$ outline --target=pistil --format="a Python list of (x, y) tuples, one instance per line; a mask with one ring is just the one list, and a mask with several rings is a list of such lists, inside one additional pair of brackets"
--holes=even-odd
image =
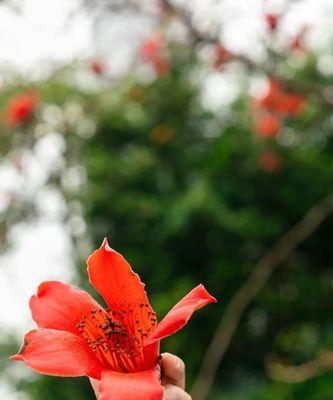
[(129, 304), (118, 310), (91, 309), (89, 315), (83, 315), (80, 321), (76, 326), (83, 338), (91, 349), (103, 364), (107, 364), (111, 369), (122, 372), (133, 372), (144, 368), (145, 362), (143, 347), (144, 340), (148, 335), (156, 326), (156, 318), (155, 313), (147, 310), (148, 305), (144, 304), (140, 305), (140, 312), (135, 311)]

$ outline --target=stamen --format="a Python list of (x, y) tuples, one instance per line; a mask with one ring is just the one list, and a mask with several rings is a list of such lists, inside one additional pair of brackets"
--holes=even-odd
[(125, 372), (132, 372), (145, 367), (145, 359), (143, 349), (143, 342), (156, 323), (155, 313), (147, 310), (149, 304), (140, 304), (138, 309), (130, 305), (124, 303), (122, 309), (116, 310), (91, 309), (89, 315), (83, 315), (82, 318), (76, 326), (79, 332), (100, 361), (104, 364), (109, 365), (112, 369)]

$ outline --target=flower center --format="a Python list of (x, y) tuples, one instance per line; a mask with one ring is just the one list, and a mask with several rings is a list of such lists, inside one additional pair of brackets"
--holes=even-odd
[(121, 309), (115, 310), (91, 309), (89, 315), (83, 315), (81, 320), (76, 326), (79, 332), (100, 361), (105, 364), (113, 370), (124, 372), (133, 372), (145, 369), (145, 357), (143, 347), (143, 343), (146, 337), (155, 329), (157, 321), (156, 314), (152, 312), (148, 304), (140, 304), (139, 308), (131, 306), (130, 304), (124, 304)]

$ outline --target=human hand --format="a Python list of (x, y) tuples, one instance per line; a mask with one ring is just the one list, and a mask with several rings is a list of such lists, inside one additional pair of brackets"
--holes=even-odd
[[(189, 394), (185, 392), (185, 365), (183, 361), (178, 357), (169, 353), (163, 353), (161, 361), (162, 376), (163, 394), (163, 400), (192, 400)], [(97, 398), (97, 389), (98, 381), (91, 379), (90, 380), (93, 388)]]
[(164, 389), (163, 396), (163, 400), (191, 400), (191, 396), (185, 392), (185, 365), (183, 361), (178, 357), (169, 353), (163, 353), (161, 362), (162, 372), (162, 384)]

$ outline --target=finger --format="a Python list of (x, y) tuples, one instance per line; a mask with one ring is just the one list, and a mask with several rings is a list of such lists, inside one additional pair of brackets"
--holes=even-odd
[(165, 385), (163, 393), (163, 400), (191, 400), (191, 396), (183, 390), (180, 387), (168, 384), (166, 385)]
[(182, 389), (185, 389), (185, 364), (180, 358), (169, 353), (162, 353), (162, 374), (164, 383), (169, 383), (177, 386)]
[(99, 381), (95, 379), (91, 378), (89, 378), (90, 382), (95, 394), (97, 399), (98, 399), (98, 387)]

